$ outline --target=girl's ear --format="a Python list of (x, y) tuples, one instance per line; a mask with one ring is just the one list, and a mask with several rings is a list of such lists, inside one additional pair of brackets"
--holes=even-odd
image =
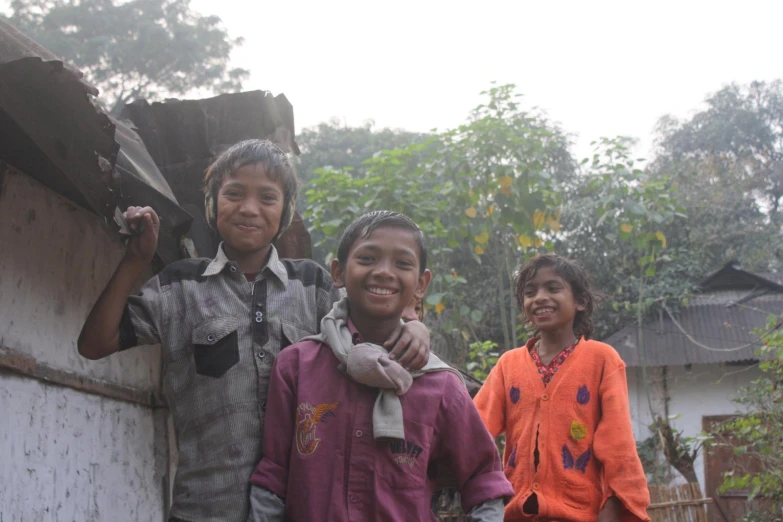
[(344, 288), (345, 284), (344, 279), (344, 272), (337, 258), (332, 260), (330, 267), (330, 272), (333, 283), (335, 287), (340, 288)]
[(580, 296), (578, 297), (580, 298), (575, 299), (576, 307), (577, 311), (583, 311), (586, 309), (587, 303), (587, 297), (584, 295)]

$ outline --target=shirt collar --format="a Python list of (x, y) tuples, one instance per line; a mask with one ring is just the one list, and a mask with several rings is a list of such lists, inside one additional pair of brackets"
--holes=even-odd
[[(275, 246), (271, 244), (270, 254), (266, 265), (262, 268), (261, 272), (268, 272), (272, 274), (286, 287), (288, 283), (288, 274), (286, 268), (280, 260)], [(212, 276), (220, 273), (228, 266), (232, 266), (236, 267), (236, 263), (228, 259), (224, 250), (224, 243), (221, 242), (215, 257), (208, 265), (201, 276)]]
[(363, 343), (364, 341), (360, 333), (356, 327), (349, 315), (347, 321), (347, 325), (348, 329), (352, 336), (352, 340), (354, 345)]

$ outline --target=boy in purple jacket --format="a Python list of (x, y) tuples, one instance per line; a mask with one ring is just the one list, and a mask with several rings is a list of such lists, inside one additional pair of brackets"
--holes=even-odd
[(432, 277), (426, 266), (427, 251), (422, 232), (414, 222), (402, 214), (382, 211), (366, 214), (355, 221), (344, 231), (331, 271), (335, 286), (346, 288), (347, 298), (337, 302), (321, 323), (322, 333), (285, 348), (279, 355), (272, 371), (263, 446), (263, 457), (251, 479), (251, 520), (258, 522), (283, 521), (415, 521), (436, 520), (430, 508), (435, 473), (450, 472), (462, 496), (463, 507), (471, 521), (502, 521), (504, 500), (514, 493), (502, 470), (495, 444), (484, 426), (458, 373), (432, 355), (422, 370), (410, 373), (389, 358), (386, 350), (379, 346), (398, 325), (404, 308), (415, 296), (422, 297)]

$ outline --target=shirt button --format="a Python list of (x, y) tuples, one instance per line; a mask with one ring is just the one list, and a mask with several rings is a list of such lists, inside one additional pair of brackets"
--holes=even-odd
[(263, 322), (263, 317), (261, 316), (256, 316), (255, 320), (258, 324), (259, 323)]
[(237, 269), (234, 265), (230, 266), (230, 270), (233, 274), (234, 273), (238, 270)]
[(263, 312), (259, 311), (256, 311), (255, 313), (256, 317), (263, 317)]
[(538, 490), (539, 488), (539, 484), (537, 483), (533, 483), (532, 485), (532, 489), (534, 490)]
[(267, 402), (265, 399), (262, 403), (262, 410), (266, 412)]
[(207, 336), (207, 341), (210, 342), (214, 342), (215, 338), (213, 334), (212, 336), (211, 334)]
[(542, 400), (547, 401), (549, 397), (546, 393), (542, 395)]
[(265, 358), (265, 352), (258, 352), (257, 356), (261, 359)]
[(349, 498), (350, 502), (355, 503), (356, 503), (358, 499), (357, 499), (356, 495), (351, 494)]
[(264, 305), (263, 301), (259, 301), (255, 304), (259, 307), (262, 308)]
[(357, 438), (358, 437), (362, 437), (363, 435), (363, 434), (362, 430), (356, 430), (355, 434)]

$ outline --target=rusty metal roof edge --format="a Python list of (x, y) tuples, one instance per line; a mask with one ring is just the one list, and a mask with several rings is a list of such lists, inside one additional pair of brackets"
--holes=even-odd
[[(123, 141), (128, 142), (129, 136), (118, 136), (117, 126), (105, 109), (100, 106), (95, 97), (99, 91), (85, 79), (83, 74), (7, 23), (0, 19), (0, 72), (0, 91), (5, 93), (4, 106), (9, 115), (30, 138), (42, 154), (50, 159), (54, 168), (49, 175), (63, 177), (83, 196), (89, 209), (111, 222), (116, 206), (126, 199), (122, 193), (122, 179), (128, 175), (136, 177), (152, 191), (159, 193), (171, 203), (170, 213), (174, 219), (172, 224), (175, 230), (188, 225), (192, 218), (179, 204), (167, 183), (150, 158), (157, 174), (169, 190), (161, 190), (145, 178), (146, 171), (137, 174), (121, 173), (117, 162)], [(60, 116), (54, 116), (55, 129), (44, 123), (31, 123), (31, 115), (12, 107), (35, 107), (39, 115), (46, 122), (45, 112), (50, 111)], [(35, 103), (26, 92), (25, 85), (36, 86), (37, 91), (50, 93), (46, 107)], [(73, 117), (73, 130), (78, 129), (82, 139), (74, 141), (65, 122)], [(52, 147), (58, 145), (78, 147), (64, 155)], [(129, 137), (146, 151), (139, 136)], [(125, 155), (138, 153), (135, 146), (123, 151)], [(53, 132), (56, 139), (49, 137)]]

